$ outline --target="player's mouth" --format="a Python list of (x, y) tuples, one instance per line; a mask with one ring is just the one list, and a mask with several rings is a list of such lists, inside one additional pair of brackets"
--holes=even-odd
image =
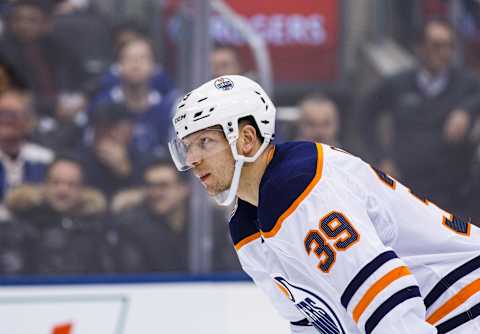
[(199, 177), (202, 183), (205, 183), (206, 179), (210, 176), (210, 173), (206, 173), (208, 174), (204, 174), (204, 175)]

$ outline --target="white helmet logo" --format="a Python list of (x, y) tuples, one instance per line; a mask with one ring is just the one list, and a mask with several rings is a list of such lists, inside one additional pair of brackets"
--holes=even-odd
[(217, 78), (219, 79), (215, 80), (214, 84), (216, 88), (221, 90), (226, 91), (233, 89), (234, 84), (233, 83), (230, 79), (226, 78)]

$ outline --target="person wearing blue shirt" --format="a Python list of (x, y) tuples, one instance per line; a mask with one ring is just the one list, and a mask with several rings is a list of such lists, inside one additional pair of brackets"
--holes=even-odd
[(133, 138), (134, 146), (141, 152), (160, 152), (165, 151), (168, 135), (172, 107), (176, 97), (176, 90), (163, 91), (153, 88), (151, 83), (156, 71), (153, 49), (151, 43), (146, 39), (138, 38), (127, 42), (119, 49), (118, 56), (119, 83), (107, 91), (99, 93), (93, 100), (89, 111), (90, 115), (94, 114), (97, 106), (101, 104), (109, 103), (124, 104), (129, 112), (134, 115), (134, 127)]

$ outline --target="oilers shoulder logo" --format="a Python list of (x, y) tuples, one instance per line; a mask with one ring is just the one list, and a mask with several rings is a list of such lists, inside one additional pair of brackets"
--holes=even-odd
[(320, 334), (346, 334), (338, 317), (332, 309), (324, 300), (314, 293), (303, 288), (294, 285), (288, 282), (283, 277), (274, 277), (275, 280), (279, 288), (296, 306), (302, 314), (304, 314), (311, 323), (317, 330)]
[(230, 79), (221, 77), (216, 80), (215, 80), (214, 84), (217, 89), (223, 90), (225, 91), (233, 89), (234, 84), (233, 83)]

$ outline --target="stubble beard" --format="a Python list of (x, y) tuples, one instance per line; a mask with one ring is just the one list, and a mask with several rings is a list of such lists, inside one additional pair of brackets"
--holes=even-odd
[(215, 196), (229, 189), (230, 187), (230, 181), (228, 184), (225, 182), (219, 182), (215, 184), (209, 189), (207, 187), (207, 192), (208, 192), (210, 196)]
[(215, 196), (224, 192), (228, 190), (231, 186), (233, 175), (228, 176), (225, 170), (222, 170), (222, 173), (219, 173), (216, 182), (209, 188), (211, 189), (206, 188), (210, 196)]

